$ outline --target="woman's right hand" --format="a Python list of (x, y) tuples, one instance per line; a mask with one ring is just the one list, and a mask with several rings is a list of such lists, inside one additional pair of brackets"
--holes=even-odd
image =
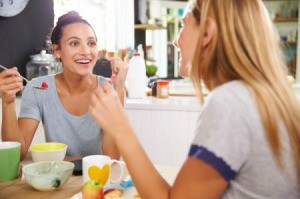
[(7, 69), (1, 72), (0, 75), (0, 96), (2, 96), (2, 103), (10, 103), (14, 101), (16, 97), (16, 93), (17, 93), (23, 89), (23, 79), (21, 78), (19, 73), (16, 67), (11, 68), (13, 69)]
[(126, 129), (129, 125), (129, 123), (125, 112), (123, 106), (122, 106), (117, 93), (107, 82), (103, 82), (101, 86), (97, 88), (96, 92), (91, 96), (90, 113), (94, 119), (95, 122), (102, 128), (104, 132), (108, 133), (114, 137), (121, 132), (126, 133)]

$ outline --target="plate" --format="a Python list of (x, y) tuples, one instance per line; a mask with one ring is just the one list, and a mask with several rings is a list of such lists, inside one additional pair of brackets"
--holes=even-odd
[(22, 12), (25, 8), (28, 3), (29, 0), (4, 0), (0, 1), (0, 16), (5, 17), (11, 17), (16, 15)]
[[(137, 193), (135, 188), (134, 187), (131, 187), (123, 189), (123, 193), (121, 197), (123, 199), (134, 199), (134, 195)], [(80, 192), (76, 194), (71, 197), (70, 199), (83, 199), (82, 194), (82, 192)]]

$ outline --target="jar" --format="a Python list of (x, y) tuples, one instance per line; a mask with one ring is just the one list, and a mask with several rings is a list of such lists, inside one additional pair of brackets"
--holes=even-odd
[(45, 50), (41, 50), (40, 54), (31, 55), (30, 57), (31, 59), (26, 65), (26, 75), (27, 79), (31, 80), (32, 79), (39, 76), (43, 76), (48, 75), (53, 73), (53, 70), (55, 65), (54, 58), (52, 54), (47, 54)]
[(157, 83), (157, 97), (160, 98), (168, 98), (169, 96), (169, 82), (165, 80), (158, 80)]

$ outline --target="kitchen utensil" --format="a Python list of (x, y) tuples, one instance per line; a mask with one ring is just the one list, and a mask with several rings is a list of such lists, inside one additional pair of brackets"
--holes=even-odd
[[(27, 82), (25, 83), (29, 83), (30, 81), (24, 77), (23, 76), (19, 76)], [(5, 66), (0, 65), (0, 69), (1, 68), (5, 70), (9, 68), (3, 67)]]
[[(37, 86), (32, 85), (34, 88), (39, 89), (43, 89), (41, 90), (47, 89), (47, 88), (39, 86)], [(20, 75), (20, 77), (24, 80), (25, 80), (26, 83), (29, 83), (31, 81), (29, 80), (24, 77)], [(0, 69), (1, 68), (5, 70), (7, 69), (9, 68), (7, 68), (2, 65), (0, 65)]]

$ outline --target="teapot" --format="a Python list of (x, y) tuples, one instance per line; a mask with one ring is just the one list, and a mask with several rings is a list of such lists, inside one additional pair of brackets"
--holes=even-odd
[(58, 64), (55, 60), (54, 56), (52, 54), (48, 54), (47, 55), (46, 50), (42, 50), (39, 54), (32, 55), (30, 56), (31, 60), (26, 64), (26, 78), (30, 80), (39, 76), (43, 76), (51, 74), (58, 72), (57, 69), (57, 64)]

